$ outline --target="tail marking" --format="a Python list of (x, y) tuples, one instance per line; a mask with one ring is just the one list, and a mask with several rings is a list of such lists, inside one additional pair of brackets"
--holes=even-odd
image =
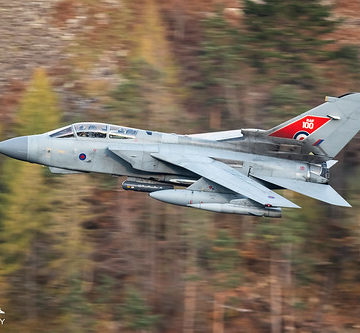
[[(291, 123), (286, 126), (281, 128), (270, 134), (270, 136), (286, 138), (290, 139), (294, 139), (302, 141), (308, 136), (313, 133), (332, 119), (328, 117), (324, 117), (314, 116), (308, 115)], [(318, 145), (322, 143), (322, 141), (318, 143)]]
[(313, 145), (314, 146), (320, 146), (321, 143), (324, 142), (324, 139), (320, 139), (316, 141)]

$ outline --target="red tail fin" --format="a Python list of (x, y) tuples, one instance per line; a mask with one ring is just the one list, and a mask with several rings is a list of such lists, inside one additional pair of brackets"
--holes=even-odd
[(308, 136), (313, 133), (327, 123), (332, 118), (308, 115), (303, 117), (276, 130), (270, 134), (270, 136), (286, 138), (292, 139), (303, 140)]

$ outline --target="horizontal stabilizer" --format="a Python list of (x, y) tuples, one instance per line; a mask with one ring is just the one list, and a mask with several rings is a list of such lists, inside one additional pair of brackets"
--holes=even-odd
[(266, 176), (256, 176), (256, 177), (267, 182), (274, 184), (293, 191), (310, 197), (330, 204), (345, 207), (351, 207), (351, 205), (343, 198), (329, 185), (314, 183), (306, 182), (297, 180), (282, 178)]
[(338, 161), (339, 160), (328, 160), (326, 163), (327, 168), (329, 169), (335, 165)]

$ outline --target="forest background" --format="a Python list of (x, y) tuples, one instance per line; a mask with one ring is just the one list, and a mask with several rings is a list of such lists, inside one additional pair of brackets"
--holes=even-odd
[[(358, 332), (360, 328), (360, 207), (359, 154), (360, 140), (357, 136), (338, 157), (340, 161), (332, 170), (334, 187), (353, 205), (351, 209), (338, 208), (289, 192), (284, 193), (304, 209), (294, 211), (285, 210), (283, 218), (274, 220), (210, 213), (163, 204), (150, 199), (146, 194), (125, 192), (121, 188), (122, 179), (101, 175), (51, 175), (46, 168), (16, 161), (0, 156), (0, 303), (5, 321), (0, 329), (9, 332), (274, 332)], [(98, 121), (168, 132), (191, 133), (253, 127), (266, 129), (321, 103), (325, 95), (337, 96), (352, 91), (360, 91), (359, 68), (360, 5), (358, 0), (243, 0), (38, 0), (34, 1), (0, 0), (0, 100), (1, 138), (40, 133), (77, 121)]]

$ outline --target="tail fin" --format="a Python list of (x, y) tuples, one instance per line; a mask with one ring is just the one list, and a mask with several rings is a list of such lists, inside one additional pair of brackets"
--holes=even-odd
[(331, 158), (335, 157), (343, 148), (357, 133), (360, 129), (360, 93), (351, 93), (338, 97), (326, 97), (326, 102), (302, 114), (279, 125), (265, 132), (270, 136), (277, 137), (300, 140), (304, 140), (304, 149), (310, 153), (325, 155)]

